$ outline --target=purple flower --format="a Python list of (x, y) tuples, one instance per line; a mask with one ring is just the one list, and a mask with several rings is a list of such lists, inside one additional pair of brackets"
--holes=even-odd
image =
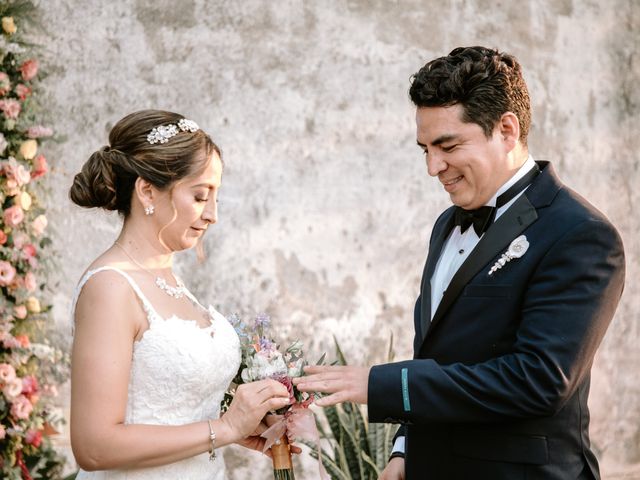
[(264, 328), (269, 328), (270, 324), (270, 316), (264, 313), (259, 313), (261, 314), (256, 315), (255, 321), (255, 325), (254, 325), (256, 329), (261, 328), (266, 329)]

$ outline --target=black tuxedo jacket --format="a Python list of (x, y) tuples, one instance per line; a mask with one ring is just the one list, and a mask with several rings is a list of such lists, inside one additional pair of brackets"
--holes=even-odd
[[(405, 459), (407, 480), (467, 479), (512, 480), (599, 478), (598, 464), (589, 446), (587, 401), (593, 357), (614, 314), (624, 284), (624, 252), (619, 234), (606, 218), (579, 195), (562, 185), (548, 162), (539, 162), (542, 171), (525, 192), (489, 229), (450, 282), (432, 321), (430, 280), (445, 241), (453, 227), (453, 207), (445, 211), (434, 224), (420, 294), (414, 310), (415, 334), (413, 360), (372, 367), (369, 379), (368, 409), (370, 422), (401, 423), (406, 438)], [(513, 259), (490, 276), (488, 272), (517, 236), (525, 235), (530, 247), (521, 258)]]

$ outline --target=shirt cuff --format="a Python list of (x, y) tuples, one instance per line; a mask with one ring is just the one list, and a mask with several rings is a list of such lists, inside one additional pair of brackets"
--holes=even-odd
[[(403, 436), (399, 436), (394, 443), (392, 450), (392, 456), (397, 453), (402, 455), (403, 456), (404, 456), (405, 450), (405, 437)], [(399, 456), (401, 455), (396, 455)]]

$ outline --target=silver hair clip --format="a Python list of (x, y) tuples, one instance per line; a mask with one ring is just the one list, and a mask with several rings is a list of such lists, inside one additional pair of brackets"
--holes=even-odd
[(181, 131), (185, 132), (186, 131), (193, 133), (199, 130), (198, 124), (194, 121), (183, 118), (178, 121), (177, 125), (173, 124), (163, 125), (153, 128), (147, 136), (147, 141), (151, 144), (161, 143), (162, 144), (167, 143), (169, 139), (176, 135)]

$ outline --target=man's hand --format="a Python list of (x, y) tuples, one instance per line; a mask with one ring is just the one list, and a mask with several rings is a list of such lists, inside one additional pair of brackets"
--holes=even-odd
[(381, 474), (378, 480), (405, 480), (405, 462), (404, 458), (400, 457), (393, 457), (389, 462), (386, 467)]
[(294, 378), (293, 382), (300, 391), (329, 393), (329, 395), (315, 401), (316, 405), (323, 407), (329, 406), (348, 401), (363, 404), (367, 404), (369, 367), (335, 366), (308, 366), (304, 368), (305, 376)]

